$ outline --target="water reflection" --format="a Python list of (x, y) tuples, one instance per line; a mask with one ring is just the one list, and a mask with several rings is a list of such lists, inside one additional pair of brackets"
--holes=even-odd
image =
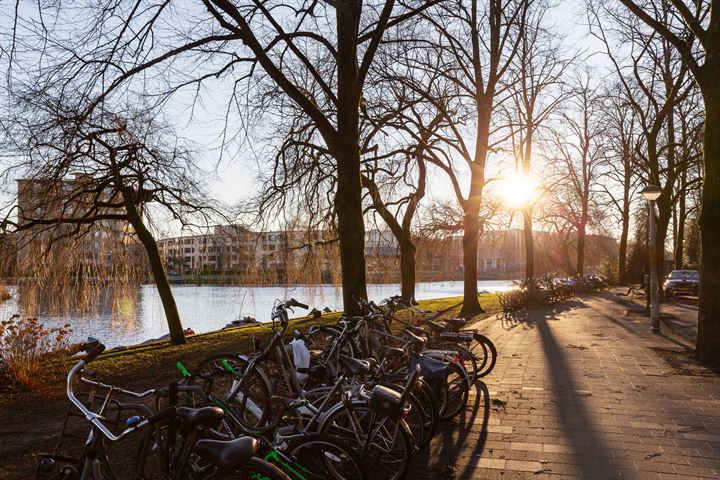
[[(0, 304), (0, 321), (16, 313), (26, 316), (36, 316), (49, 326), (60, 326), (69, 322), (73, 328), (73, 340), (80, 341), (92, 336), (100, 339), (109, 346), (128, 345), (163, 336), (167, 330), (162, 304), (154, 285), (94, 287), (69, 287), (58, 291), (26, 286), (10, 287), (13, 299)], [(251, 315), (262, 321), (267, 321), (274, 300), (294, 297), (314, 307), (337, 309), (342, 305), (341, 288), (335, 285), (303, 285), (288, 287), (198, 286), (192, 285), (174, 285), (173, 291), (184, 326), (199, 332), (211, 331), (222, 327), (243, 315)], [(462, 281), (418, 283), (417, 298), (422, 299), (463, 295)], [(372, 284), (367, 287), (370, 298), (377, 300), (400, 293), (400, 286), (396, 284)], [(483, 281), (478, 283), (480, 290), (493, 291), (504, 290), (509, 285), (508, 281)]]

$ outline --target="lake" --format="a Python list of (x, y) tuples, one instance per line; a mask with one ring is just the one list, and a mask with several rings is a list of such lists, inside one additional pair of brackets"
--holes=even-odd
[[(163, 336), (168, 332), (161, 301), (154, 285), (143, 285), (118, 291), (104, 291), (90, 298), (76, 299), (63, 297), (61, 302), (48, 302), (44, 296), (36, 292), (27, 292), (15, 287), (8, 287), (14, 297), (0, 305), (0, 322), (17, 313), (38, 317), (47, 326), (60, 326), (68, 322), (73, 327), (72, 340), (83, 341), (89, 336), (96, 337), (108, 346), (132, 345)], [(190, 327), (197, 333), (206, 332), (219, 329), (244, 315), (250, 315), (261, 321), (268, 321), (274, 299), (295, 298), (311, 307), (337, 309), (342, 305), (341, 288), (337, 285), (305, 285), (282, 287), (266, 287), (173, 285), (172, 287), (184, 328)], [(463, 285), (461, 281), (418, 283), (415, 296), (418, 300), (463, 295)], [(376, 301), (401, 293), (399, 284), (369, 284), (368, 290), (369, 297)], [(504, 290), (510, 285), (509, 281), (478, 281), (479, 290), (491, 292)], [(296, 316), (301, 316), (304, 311), (297, 309)], [(63, 303), (59, 309), (57, 303)]]

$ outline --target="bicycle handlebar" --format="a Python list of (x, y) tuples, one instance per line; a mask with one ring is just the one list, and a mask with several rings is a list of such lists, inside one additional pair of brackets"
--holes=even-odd
[(309, 306), (296, 300), (292, 298), (274, 306), (272, 311), (271, 318), (273, 321), (279, 319), (284, 328), (289, 320), (287, 310), (296, 307), (307, 309), (309, 308)]
[[(90, 411), (74, 394), (73, 389), (73, 380), (78, 371), (82, 371), (87, 364), (93, 360), (105, 350), (105, 345), (99, 342), (95, 342), (82, 347), (86, 350), (91, 348), (87, 355), (71, 368), (67, 376), (66, 385), (66, 395), (73, 405), (80, 411), (87, 421), (91, 422), (105, 437), (114, 442), (119, 440), (135, 430), (163, 420), (174, 414), (174, 406), (172, 408), (173, 412), (168, 412), (169, 409), (164, 410), (148, 418), (138, 422), (132, 425), (117, 435), (113, 434), (102, 422), (103, 416)], [(155, 392), (155, 390), (150, 390), (140, 393), (132, 392), (109, 385), (104, 384), (100, 382), (82, 379), (84, 382), (98, 387), (121, 392), (136, 397), (142, 397)]]

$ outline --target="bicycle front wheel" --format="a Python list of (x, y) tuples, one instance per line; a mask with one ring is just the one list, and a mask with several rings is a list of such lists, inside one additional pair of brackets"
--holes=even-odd
[(357, 447), (365, 468), (366, 478), (389, 480), (398, 480), (402, 478), (408, 467), (413, 446), (413, 440), (408, 428), (403, 420), (393, 420), (388, 417), (379, 417), (372, 409), (361, 403), (353, 405), (352, 410), (342, 408), (328, 414), (321, 427), (321, 432), (341, 437)]
[(328, 479), (341, 480), (363, 480), (365, 476), (362, 460), (357, 452), (357, 448), (350, 445), (344, 438), (328, 435), (319, 434), (300, 436), (290, 440), (287, 452), (289, 458), (293, 463), (285, 469), (290, 473), (300, 473), (305, 480), (324, 480)]

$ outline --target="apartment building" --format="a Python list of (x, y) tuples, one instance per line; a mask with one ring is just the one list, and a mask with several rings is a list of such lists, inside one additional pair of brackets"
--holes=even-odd
[[(21, 179), (17, 181), (18, 195), (18, 231), (15, 239), (17, 243), (17, 273), (22, 276), (33, 274), (38, 264), (45, 262), (44, 251), (51, 243), (58, 257), (57, 268), (65, 268), (65, 273), (76, 274), (82, 271), (90, 275), (106, 274), (114, 269), (120, 256), (126, 263), (128, 256), (128, 250), (133, 243), (133, 231), (128, 222), (120, 217), (124, 215), (124, 208), (98, 207), (98, 205), (117, 203), (109, 190), (101, 191), (88, 187), (93, 179), (81, 174), (68, 179)], [(79, 223), (78, 220), (97, 216), (114, 216), (118, 218), (104, 218), (95, 220), (90, 223)]]
[[(337, 242), (333, 242), (331, 233), (324, 230), (307, 231), (302, 230), (254, 232), (242, 226), (230, 225), (214, 226), (210, 234), (188, 235), (158, 240), (158, 245), (169, 275), (216, 274), (229, 274), (237, 277), (250, 276), (265, 276), (264, 280), (272, 283), (295, 277), (302, 277), (302, 270), (314, 269), (321, 281), (331, 281), (339, 269)], [(397, 243), (390, 233), (373, 230), (366, 233), (366, 254), (370, 258), (397, 256), (398, 251)]]

